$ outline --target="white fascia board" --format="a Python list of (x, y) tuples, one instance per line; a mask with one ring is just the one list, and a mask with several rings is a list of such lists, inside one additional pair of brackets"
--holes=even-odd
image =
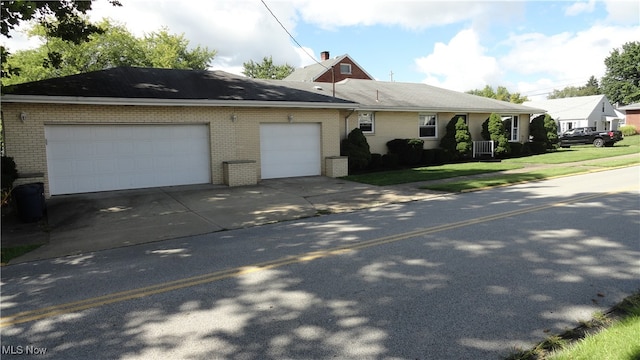
[(452, 108), (433, 108), (411, 107), (390, 107), (372, 106), (360, 105), (356, 110), (365, 111), (382, 111), (405, 112), (435, 113), (490, 113), (505, 114), (509, 115), (514, 114), (521, 114), (546, 113), (546, 111), (541, 109), (531, 108), (526, 110), (522, 109), (503, 109), (499, 110), (493, 109), (476, 109), (472, 108), (468, 109)]
[(33, 103), (56, 104), (99, 105), (121, 105), (125, 106), (129, 105), (146, 106), (183, 106), (188, 107), (192, 106), (207, 107), (249, 107), (301, 108), (324, 109), (352, 109), (357, 107), (357, 104), (330, 103), (320, 102), (303, 102), (269, 101), (233, 100), (219, 100), (197, 99), (186, 100), (182, 99), (152, 99), (89, 97), (42, 96), (38, 95), (14, 95), (9, 94), (2, 96), (1, 101), (9, 103)]

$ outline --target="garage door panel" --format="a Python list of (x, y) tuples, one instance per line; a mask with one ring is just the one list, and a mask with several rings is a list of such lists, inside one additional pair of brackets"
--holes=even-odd
[(207, 125), (52, 125), (44, 127), (47, 140), (47, 161), (51, 195), (151, 187), (206, 183), (210, 182), (209, 131)]
[(262, 179), (289, 177), (321, 175), (321, 148), (320, 144), (321, 128), (320, 124), (312, 123), (304, 124), (260, 124), (261, 174)]

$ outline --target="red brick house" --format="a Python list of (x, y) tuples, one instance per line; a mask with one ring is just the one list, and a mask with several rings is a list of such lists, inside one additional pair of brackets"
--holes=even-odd
[(331, 59), (328, 51), (321, 52), (321, 62), (297, 69), (283, 80), (290, 81), (317, 82), (330, 83), (338, 82), (348, 78), (357, 79), (374, 80), (374, 78), (369, 74), (347, 54)]
[(640, 103), (635, 103), (625, 106), (621, 107), (617, 110), (623, 111), (626, 115), (625, 125), (632, 125), (636, 127), (636, 131), (640, 133)]

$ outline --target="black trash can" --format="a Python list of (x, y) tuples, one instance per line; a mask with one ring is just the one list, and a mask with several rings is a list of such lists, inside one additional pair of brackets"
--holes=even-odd
[(17, 214), (20, 220), (24, 222), (36, 222), (43, 218), (45, 211), (44, 183), (32, 183), (17, 186), (13, 189), (12, 194), (16, 208)]

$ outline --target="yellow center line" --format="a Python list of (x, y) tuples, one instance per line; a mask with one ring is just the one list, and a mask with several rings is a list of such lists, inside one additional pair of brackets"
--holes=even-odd
[(467, 220), (425, 228), (337, 247), (325, 250), (313, 251), (269, 261), (214, 272), (153, 285), (109, 294), (77, 301), (22, 312), (0, 318), (0, 328), (50, 317), (74, 312), (139, 298), (236, 277), (293, 264), (308, 262), (332, 256), (336, 256), (356, 250), (400, 241), (416, 237), (472, 225), (520, 215), (597, 198), (635, 189), (629, 188), (599, 194), (587, 195), (559, 202), (550, 203)]

